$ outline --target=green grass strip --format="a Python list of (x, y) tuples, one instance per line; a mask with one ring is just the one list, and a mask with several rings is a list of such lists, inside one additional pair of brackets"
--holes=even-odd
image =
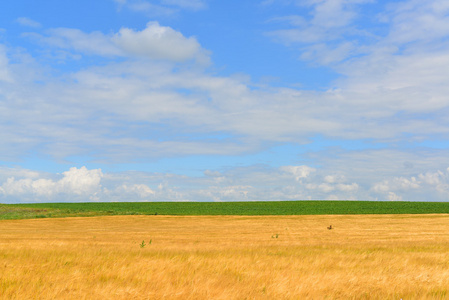
[(24, 204), (0, 204), (0, 219), (19, 219), (80, 216), (125, 215), (250, 215), (318, 215), (353, 214), (420, 214), (449, 213), (449, 202), (394, 202), (372, 201), (261, 201), (257, 202), (113, 202), (91, 203), (46, 203)]

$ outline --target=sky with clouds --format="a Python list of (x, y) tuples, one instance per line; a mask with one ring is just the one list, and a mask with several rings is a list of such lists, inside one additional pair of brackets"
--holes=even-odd
[(415, 201), (449, 201), (449, 2), (445, 0), (378, 1), (374, 0), (269, 0), (261, 1), (151, 0), (43, 1), (18, 0), (0, 2), (0, 203), (86, 201), (233, 201), (317, 199)]

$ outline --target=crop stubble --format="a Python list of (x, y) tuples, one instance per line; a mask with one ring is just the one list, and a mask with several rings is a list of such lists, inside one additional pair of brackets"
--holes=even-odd
[[(0, 221), (0, 299), (6, 299), (215, 299), (442, 299), (449, 298), (449, 215), (379, 215), (253, 216), (123, 216)], [(326, 228), (332, 224), (332, 231)], [(143, 240), (146, 247), (140, 247)]]

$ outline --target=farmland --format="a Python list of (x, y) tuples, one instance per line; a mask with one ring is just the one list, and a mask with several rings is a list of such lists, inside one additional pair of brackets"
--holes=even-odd
[(394, 202), (372, 201), (275, 201), (261, 201), (259, 202), (121, 202), (99, 203), (46, 203), (24, 204), (0, 204), (0, 219), (23, 219), (36, 218), (90, 216), (126, 215), (247, 215), (309, 215), (384, 214), (424, 214), (449, 213), (449, 202)]
[(243, 216), (168, 216), (160, 215), (106, 216), (83, 218), (48, 218), (0, 221), (0, 299), (282, 299), (447, 299), (449, 294), (449, 216), (445, 214), (427, 215), (414, 214), (376, 215)]

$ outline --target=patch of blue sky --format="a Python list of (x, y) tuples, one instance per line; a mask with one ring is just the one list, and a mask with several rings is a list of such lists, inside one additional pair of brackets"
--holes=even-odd
[(109, 167), (108, 169), (108, 166), (114, 166), (109, 164), (98, 162), (95, 157), (96, 156), (88, 155), (73, 155), (71, 156), (65, 157), (60, 163), (62, 164), (60, 165), (65, 165), (65, 171), (69, 167), (67, 166), (80, 168), (84, 166), (85, 167), (89, 169), (104, 169), (108, 170), (112, 169)]
[(61, 27), (72, 28), (76, 28), (90, 32), (97, 30), (109, 32), (113, 28), (120, 28), (121, 24), (120, 15), (116, 15), (116, 7), (111, 4), (112, 0), (101, 0), (91, 1), (87, 0), (71, 1), (46, 0), (45, 3), (38, 1), (17, 0), (15, 1), (3, 1), (0, 5), (0, 12), (2, 10), (0, 26), (4, 23), (8, 24), (17, 23), (17, 18), (25, 17), (41, 24), (45, 28), (57, 28)]
[[(2, 161), (1, 165), (12, 168), (16, 168), (19, 167), (25, 169), (33, 170), (37, 170), (52, 173), (61, 173), (67, 171), (69, 168), (75, 166), (69, 162), (65, 163), (61, 163), (61, 161), (56, 160), (52, 157), (44, 155), (39, 154), (31, 154), (26, 156), (21, 157), (19, 160), (11, 162)], [(81, 168), (84, 165), (80, 165)]]
[[(248, 74), (255, 83), (268, 83), (272, 86), (293, 86), (305, 89), (326, 89), (338, 75), (331, 69), (315, 65), (300, 60), (297, 49), (287, 48), (280, 44), (272, 43), (265, 33), (277, 23), (269, 20), (273, 15), (271, 10), (256, 3), (242, 3), (231, 6), (215, 2), (208, 4), (207, 13), (195, 12), (184, 12), (182, 17), (156, 16), (162, 26), (171, 26), (175, 29), (182, 29), (182, 33), (187, 37), (194, 36), (204, 49), (210, 50), (213, 63), (212, 69), (219, 75), (224, 76), (239, 73)], [(86, 66), (99, 65), (110, 60), (110, 58), (101, 58), (58, 49), (44, 52), (30, 36), (24, 36), (23, 33), (36, 33), (45, 35), (46, 30), (52, 28), (75, 28), (88, 33), (99, 30), (104, 34), (115, 34), (122, 26), (142, 31), (148, 22), (157, 18), (131, 12), (127, 9), (119, 9), (108, 0), (71, 2), (51, 1), (44, 6), (51, 7), (51, 11), (44, 9), (36, 2), (20, 0), (15, 4), (0, 3), (0, 10), (9, 12), (6, 18), (0, 21), (0, 27), (8, 27), (8, 40), (15, 45), (21, 45), (44, 63), (61, 70), (76, 70)], [(24, 16), (43, 25), (37, 29), (18, 24), (17, 19)], [(227, 14), (223, 11), (232, 8), (232, 13)]]
[[(326, 89), (332, 81), (339, 75), (331, 69), (300, 60), (298, 50), (289, 48), (277, 43), (273, 43), (266, 33), (276, 27), (276, 22), (272, 21), (273, 13), (268, 7), (263, 7), (259, 4), (254, 2), (240, 2), (230, 6), (225, 2), (216, 1), (208, 4), (207, 13), (188, 13), (187, 17), (165, 20), (167, 24), (175, 28), (180, 27), (185, 36), (195, 36), (203, 48), (210, 50), (213, 63), (212, 67), (218, 75), (227, 76), (240, 73), (249, 75), (254, 83), (268, 83), (272, 86), (294, 86), (306, 89)], [(233, 10), (226, 13), (229, 8)]]

